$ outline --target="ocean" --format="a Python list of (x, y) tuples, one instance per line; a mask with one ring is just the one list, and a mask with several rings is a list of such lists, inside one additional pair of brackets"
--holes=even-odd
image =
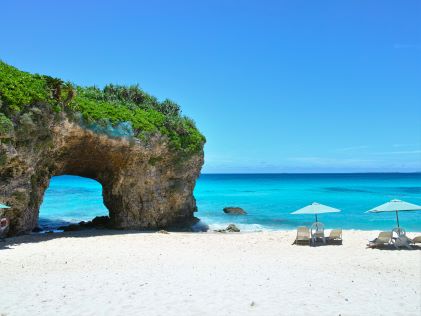
[[(318, 219), (325, 224), (326, 228), (359, 229), (364, 230), (389, 230), (396, 226), (396, 218), (394, 213), (380, 213), (374, 214), (364, 213), (369, 209), (395, 198), (421, 205), (421, 173), (403, 174), (396, 174), (204, 174), (199, 177), (194, 193), (197, 201), (198, 211), (195, 215), (212, 229), (224, 228), (229, 224), (234, 223), (243, 231), (276, 230), (294, 229), (298, 226), (311, 224), (314, 220), (313, 215), (294, 215), (290, 213), (313, 202), (317, 202), (341, 209), (340, 213), (321, 214)], [(46, 192), (40, 211), (40, 226), (44, 228), (55, 228), (63, 224), (89, 220), (96, 216), (109, 215), (102, 201), (102, 186), (94, 180), (72, 176), (59, 176), (53, 178)], [(400, 225), (408, 231), (421, 231), (421, 211), (415, 212), (399, 212)], [(224, 214), (222, 209), (228, 206), (237, 206), (247, 210), (247, 215), (237, 216)]]

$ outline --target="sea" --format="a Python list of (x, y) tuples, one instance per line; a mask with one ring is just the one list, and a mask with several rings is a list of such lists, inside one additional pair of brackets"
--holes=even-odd
[[(399, 199), (421, 205), (421, 173), (367, 173), (365, 174), (202, 174), (198, 179), (194, 193), (197, 201), (198, 210), (195, 216), (199, 218), (202, 226), (208, 226), (210, 230), (224, 228), (230, 224), (235, 224), (243, 231), (286, 230), (294, 229), (298, 226), (309, 225), (314, 221), (314, 215), (293, 215), (292, 212), (309, 204), (316, 202), (338, 208), (342, 212), (322, 214), (318, 216), (318, 220), (324, 223), (326, 228), (334, 228), (368, 230), (389, 230), (396, 227), (396, 213), (366, 213), (366, 211), (392, 199)], [(102, 186), (94, 180), (80, 177), (64, 175), (52, 178), (40, 210), (39, 225), (45, 229), (54, 229), (62, 225), (90, 220), (96, 216), (108, 215), (108, 211), (102, 201)], [(409, 231), (421, 231), (421, 211), (399, 213), (400, 226)], [(247, 211), (246, 215), (228, 215), (223, 212), (223, 208), (228, 206), (240, 207)]]

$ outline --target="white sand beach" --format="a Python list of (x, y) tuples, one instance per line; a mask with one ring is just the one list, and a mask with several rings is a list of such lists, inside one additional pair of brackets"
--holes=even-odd
[(344, 244), (340, 246), (328, 246), (312, 247), (291, 245), (296, 234), (292, 231), (245, 233), (176, 233), (100, 232), (96, 231), (46, 235), (34, 235), (11, 238), (0, 244), (0, 268), (1, 274), (0, 315), (120, 315), (124, 314), (133, 315), (421, 315), (421, 250), (389, 250), (365, 249), (366, 241), (378, 235), (376, 231), (344, 231)]

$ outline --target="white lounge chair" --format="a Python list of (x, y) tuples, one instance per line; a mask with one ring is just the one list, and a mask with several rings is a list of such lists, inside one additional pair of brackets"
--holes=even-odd
[(371, 241), (369, 241), (368, 247), (372, 248), (384, 246), (388, 246), (392, 244), (392, 232), (384, 231), (385, 232), (380, 232), (378, 237)]
[(308, 227), (302, 226), (297, 228), (297, 234), (294, 244), (300, 245), (301, 244), (309, 245), (310, 243), (310, 232)]
[(414, 244), (421, 243), (421, 236), (416, 236), (416, 237), (412, 239), (412, 243)]
[[(400, 227), (397, 227), (392, 230), (393, 237), (392, 238), (393, 245), (396, 247), (394, 248), (405, 247), (409, 249), (413, 249), (412, 248), (409, 244), (413, 244), (413, 240), (412, 240), (406, 236), (406, 230)], [(394, 236), (396, 235), (397, 237)]]
[(397, 249), (400, 247), (406, 247), (407, 249), (411, 249), (413, 248), (409, 245), (413, 243), (413, 240), (412, 240), (405, 235), (403, 235), (394, 239), (393, 244)]
[(341, 246), (343, 241), (342, 238), (342, 229), (332, 229), (327, 239), (329, 243), (336, 244), (340, 244)]
[(317, 239), (322, 239), (323, 243), (326, 244), (326, 239), (324, 235), (324, 224), (320, 222), (316, 222), (312, 224), (311, 229), (311, 241), (313, 245), (316, 243)]
[(394, 238), (395, 236), (396, 234), (396, 237), (405, 236), (406, 236), (406, 232), (404, 228), (400, 227), (397, 227), (392, 230), (393, 236)]

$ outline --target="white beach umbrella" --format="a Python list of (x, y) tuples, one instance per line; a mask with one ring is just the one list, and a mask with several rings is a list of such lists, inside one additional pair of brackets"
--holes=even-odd
[(10, 208), (10, 207), (1, 203), (0, 204), (0, 209), (5, 209)]
[(328, 206), (314, 202), (314, 203), (291, 213), (295, 215), (300, 214), (313, 214), (315, 215), (316, 223), (317, 221), (317, 216), (318, 214), (327, 213), (341, 212), (341, 210)]
[(416, 211), (421, 210), (421, 206), (410, 203), (396, 199), (395, 199), (383, 204), (372, 209), (366, 212), (372, 213), (389, 212), (394, 212), (396, 213), (396, 217), (398, 228), (399, 226), (399, 221), (398, 212), (401, 211)]

